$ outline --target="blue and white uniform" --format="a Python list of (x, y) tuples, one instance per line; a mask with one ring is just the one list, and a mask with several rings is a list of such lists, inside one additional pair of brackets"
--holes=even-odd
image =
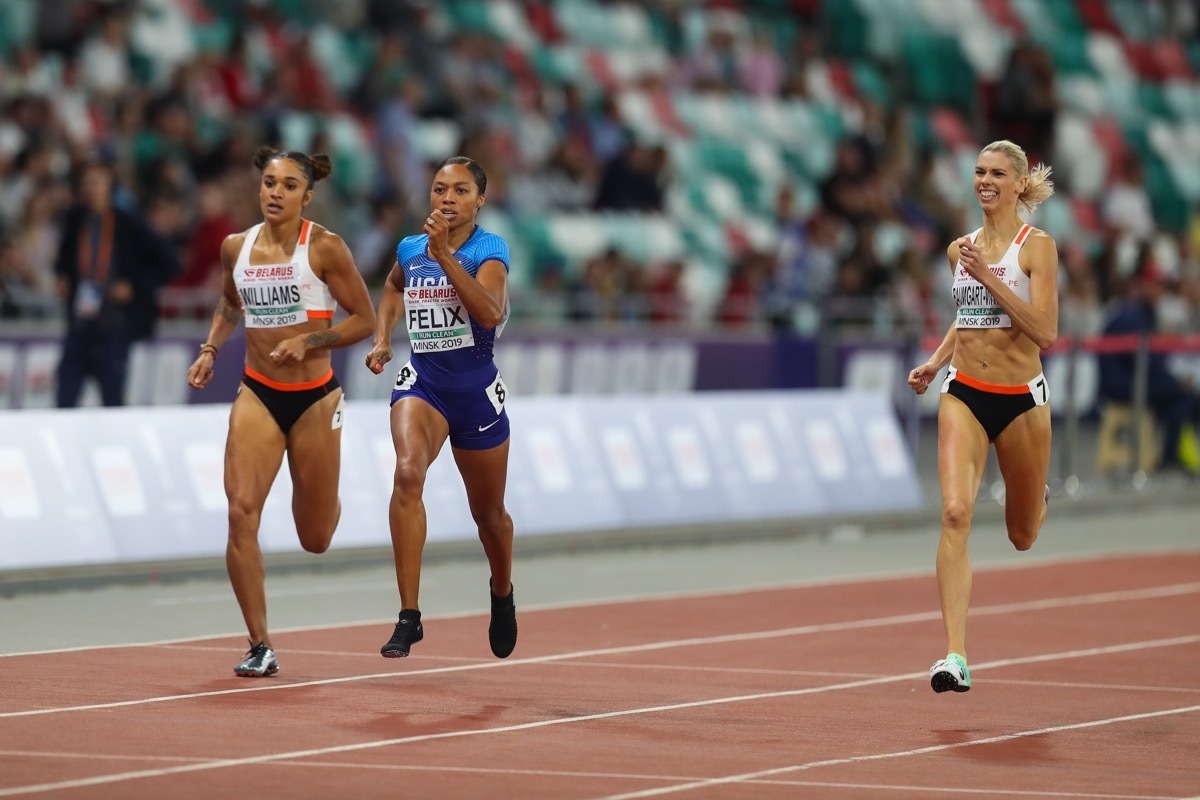
[[(421, 234), (404, 238), (397, 247), (397, 261), (404, 274), (403, 295), (411, 358), (398, 372), (390, 403), (405, 397), (419, 397), (439, 411), (449, 423), (451, 445), (463, 449), (491, 449), (509, 437), (509, 423), (504, 407), (507, 392), (493, 358), (493, 345), (508, 320), (508, 307), (499, 325), (487, 329), (472, 319), (439, 263), (428, 252), (428, 234)], [(469, 275), (475, 277), (484, 262), (496, 260), (510, 270), (510, 248), (502, 238), (477, 226), (470, 236), (453, 254)]]

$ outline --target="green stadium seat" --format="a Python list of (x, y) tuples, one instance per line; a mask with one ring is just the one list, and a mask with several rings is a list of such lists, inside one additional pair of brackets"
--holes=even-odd
[(489, 8), (490, 4), (484, 0), (456, 0), (456, 2), (438, 4), (439, 9), (446, 13), (451, 24), (460, 31), (493, 35), (498, 35), (491, 17)]
[(1152, 20), (1153, 14), (1147, 4), (1140, 2), (1128, 2), (1128, 0), (1109, 0), (1108, 9), (1111, 19), (1115, 22), (1123, 36), (1136, 41), (1145, 40), (1152, 35), (1154, 24)]
[(693, 191), (698, 191), (702, 209), (709, 211), (714, 218), (721, 220), (726, 220), (742, 216), (745, 212), (741, 193), (734, 183), (722, 175), (711, 173), (705, 173), (697, 177), (693, 187)]
[(1056, 3), (1047, 3), (1042, 0), (1010, 0), (1010, 6), (1015, 15), (1021, 22), (1027, 34), (1034, 37), (1052, 36), (1057, 28), (1056, 20), (1047, 7)]
[(1144, 124), (1147, 114), (1140, 102), (1140, 98), (1137, 81), (1129, 81), (1107, 80), (1104, 84), (1105, 95), (1109, 114), (1114, 116), (1125, 126), (1140, 126)]
[(977, 89), (972, 68), (963, 55), (956, 37), (912, 31), (903, 37), (903, 46), (905, 73), (912, 100), (927, 105), (950, 105), (964, 113), (971, 113), (977, 103)]
[(1144, 159), (1146, 185), (1150, 196), (1156, 222), (1162, 228), (1176, 232), (1184, 231), (1190, 222), (1189, 204), (1180, 191), (1167, 164), (1158, 158)]
[(223, 53), (227, 51), (232, 38), (232, 30), (230, 24), (224, 19), (217, 17), (206, 23), (193, 25), (192, 30), (192, 37), (197, 51)]
[(1183, 196), (1192, 201), (1200, 198), (1200, 183), (1197, 178), (1200, 173), (1200, 144), (1196, 137), (1200, 135), (1200, 123), (1193, 122), (1190, 126), (1181, 124), (1175, 125), (1161, 119), (1154, 119), (1148, 124), (1146, 133), (1149, 145), (1166, 166), (1175, 186)]
[(282, 19), (305, 28), (311, 28), (318, 20), (317, 10), (312, 6), (317, 0), (270, 0), (270, 4)]
[(519, 240), (525, 247), (527, 257), (531, 263), (560, 262), (570, 267), (566, 253), (560, 250), (551, 234), (547, 219), (540, 215), (524, 214), (526, 215), (514, 215), (511, 220), (514, 239)]
[(868, 40), (869, 30), (868, 19), (856, 0), (840, 0), (836, 2), (826, 2), (821, 5), (820, 24), (824, 35), (823, 40), (830, 52), (839, 56), (854, 58), (860, 58), (868, 55)]
[(1063, 38), (1074, 38), (1084, 35), (1087, 28), (1073, 1), (1043, 3), (1044, 10), (1053, 21), (1056, 31), (1053, 39), (1055, 49), (1060, 44)]
[(1168, 108), (1172, 118), (1183, 121), (1194, 120), (1200, 120), (1200, 81), (1170, 80), (1162, 86), (1163, 100)]
[(1091, 60), (1088, 50), (1089, 34), (1083, 30), (1064, 32), (1042, 41), (1043, 46), (1049, 51), (1059, 75), (1081, 73), (1093, 75), (1098, 73)]
[(729, 257), (728, 243), (725, 237), (724, 226), (717, 218), (704, 213), (686, 212), (675, 216), (681, 238), (688, 254), (693, 257), (708, 259), (720, 263), (726, 262)]
[(1137, 85), (1136, 92), (1139, 106), (1146, 115), (1157, 117), (1168, 117), (1172, 116), (1170, 108), (1166, 100), (1165, 94), (1161, 85), (1149, 82), (1143, 81)]
[(531, 53), (531, 61), (540, 78), (552, 85), (561, 85), (565, 83), (575, 83), (587, 86), (593, 85), (588, 71), (584, 65), (581, 50), (575, 45), (558, 45), (551, 47), (535, 47)]
[(896, 99), (887, 80), (878, 68), (873, 64), (864, 60), (857, 60), (852, 64), (851, 69), (854, 85), (859, 95), (872, 101), (886, 109), (891, 109)]

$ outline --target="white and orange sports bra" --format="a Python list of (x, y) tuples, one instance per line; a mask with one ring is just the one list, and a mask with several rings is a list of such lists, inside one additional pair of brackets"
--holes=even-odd
[[(955, 327), (961, 329), (1012, 328), (1012, 320), (990, 292), (956, 263), (952, 287), (952, 293), (957, 309)], [(990, 270), (1020, 298), (1030, 302), (1030, 276), (1021, 269), (1018, 258), (1020, 249), (1033, 228), (1027, 224), (1022, 226), (999, 262), (988, 266)], [(970, 234), (970, 240), (974, 242), (982, 228)]]
[(313, 223), (303, 219), (298, 240), (291, 261), (285, 264), (250, 265), (250, 255), (263, 223), (259, 223), (248, 230), (233, 271), (233, 279), (242, 302), (246, 328), (274, 328), (297, 324), (313, 319), (332, 319), (336, 305), (328, 286), (318, 278), (311, 268), (308, 255)]

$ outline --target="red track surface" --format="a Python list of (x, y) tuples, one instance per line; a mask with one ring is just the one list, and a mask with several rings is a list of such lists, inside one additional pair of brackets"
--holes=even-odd
[(935, 696), (924, 669), (942, 654), (943, 640), (932, 576), (520, 611), (521, 640), (513, 657), (500, 662), (487, 653), (486, 618), (426, 619), (426, 637), (406, 660), (384, 660), (376, 654), (391, 625), (296, 631), (275, 637), (283, 669), (274, 679), (238, 679), (230, 673), (245, 644), (233, 638), (0, 657), (0, 797), (123, 798), (133, 797), (420, 798), (574, 799), (672, 797), (702, 800), (826, 798), (1185, 798), (1200, 792), (1200, 553), (1103, 559), (977, 572), (970, 629), (973, 691)]

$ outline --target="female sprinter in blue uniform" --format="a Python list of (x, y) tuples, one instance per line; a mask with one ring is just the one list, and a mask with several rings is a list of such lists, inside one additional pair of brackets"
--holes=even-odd
[[(232, 586), (248, 628), (251, 648), (244, 661), (233, 668), (238, 676), (259, 677), (274, 674), (280, 668), (267, 630), (263, 559), (257, 538), (263, 506), (286, 452), (293, 485), (292, 510), (300, 543), (305, 550), (320, 554), (328, 549), (341, 513), (338, 492), (343, 396), (331, 367), (330, 349), (349, 345), (369, 337), (374, 326), (374, 312), (368, 290), (345, 243), (337, 235), (301, 216), (305, 206), (312, 200), (314, 183), (331, 173), (327, 156), (260, 148), (253, 163), (261, 170), (260, 201), (264, 222), (226, 238), (220, 250), (224, 287), (207, 338), (189, 372), (189, 385), (200, 390), (210, 382), (217, 353), (244, 317), (246, 328), (246, 359), (242, 384), (232, 407), (225, 454), (225, 488), (228, 500), (229, 529), (226, 559)], [(345, 318), (333, 325), (335, 303), (348, 312)]]
[(379, 305), (375, 338), (365, 364), (377, 374), (392, 357), (391, 335), (402, 315), (407, 323), (411, 359), (399, 370), (391, 397), (391, 429), (397, 460), (388, 515), (402, 610), (391, 638), (380, 650), (384, 657), (405, 657), (424, 636), (418, 599), (422, 553), (428, 529), (422, 495), (428, 469), (448, 438), (490, 568), (491, 618), (488, 637), (493, 654), (504, 659), (515, 649), (517, 630), (512, 583), (513, 522), (504, 505), (509, 447), (509, 422), (505, 409), (506, 389), (493, 359), (493, 346), (508, 317), (509, 247), (502, 238), (477, 226), (475, 217), (485, 201), (487, 178), (483, 168), (467, 157), (451, 157), (439, 166), (431, 185), (431, 211), (421, 234), (402, 239)]
[(948, 655), (931, 667), (931, 686), (937, 692), (970, 690), (971, 682), (966, 660), (965, 637), (972, 576), (967, 544), (973, 511), (990, 445), (994, 445), (1006, 489), (1005, 515), (1008, 537), (1018, 551), (1033, 546), (1046, 516), (1051, 435), (1049, 396), (1039, 354), (1056, 342), (1058, 321), (1057, 251), (1054, 239), (1023, 221), (1019, 210), (1030, 212), (1053, 193), (1049, 167), (1040, 165), (1031, 172), (1023, 149), (1009, 141), (998, 141), (984, 147), (977, 160), (973, 189), (983, 212), (983, 228), (952, 243), (948, 249), (957, 314), (942, 342), (927, 362), (911, 371), (908, 382), (917, 394), (923, 394), (940, 369), (949, 365), (940, 400), (938, 465), (942, 494), (942, 527), (936, 562), (941, 608), (948, 641)]

